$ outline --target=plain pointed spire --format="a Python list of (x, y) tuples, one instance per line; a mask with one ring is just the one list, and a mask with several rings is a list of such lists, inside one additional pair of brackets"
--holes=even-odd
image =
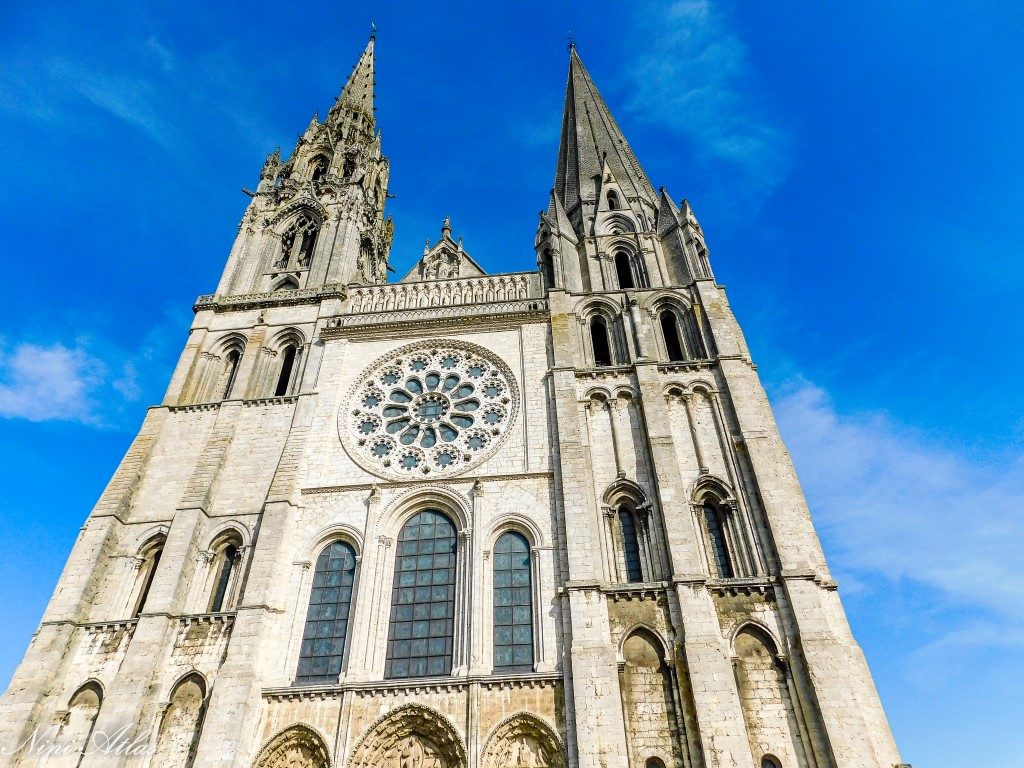
[(605, 161), (624, 194), (629, 198), (642, 197), (654, 205), (657, 199), (652, 186), (582, 62), (574, 45), (570, 45), (570, 60), (555, 182), (555, 190), (566, 211), (570, 212), (582, 201), (595, 201)]
[(328, 121), (339, 123), (355, 123), (367, 134), (372, 136), (375, 128), (374, 114), (375, 102), (375, 35), (372, 35), (328, 116)]

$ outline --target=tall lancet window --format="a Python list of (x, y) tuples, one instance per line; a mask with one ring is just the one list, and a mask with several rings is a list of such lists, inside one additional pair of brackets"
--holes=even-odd
[(215, 579), (209, 607), (211, 614), (231, 609), (231, 598), (237, 579), (241, 551), (238, 540), (230, 539), (218, 548), (214, 560), (214, 569)]
[(684, 361), (685, 357), (679, 333), (677, 319), (675, 313), (669, 309), (665, 309), (660, 313), (659, 317), (668, 358), (671, 362)]
[(225, 384), (222, 394), (222, 399), (227, 399), (232, 393), (237, 377), (241, 353), (238, 349), (231, 349), (225, 357), (225, 364), (223, 376)]
[(620, 206), (619, 198), (615, 190), (609, 190), (607, 194), (607, 202), (609, 210), (618, 210)]
[(551, 248), (545, 248), (541, 255), (539, 265), (544, 282), (544, 288), (551, 289), (555, 287), (553, 255)]
[(296, 677), (296, 684), (312, 684), (337, 682), (342, 670), (356, 566), (355, 550), (347, 542), (337, 541), (324, 548), (317, 559)]
[(590, 320), (590, 331), (594, 363), (597, 366), (610, 366), (613, 364), (611, 351), (611, 347), (607, 323), (603, 317), (596, 316)]
[(280, 372), (274, 393), (275, 398), (288, 395), (292, 390), (293, 379), (295, 372), (295, 366), (297, 358), (297, 346), (294, 344), (288, 344), (280, 354), (282, 359)]
[(457, 555), (455, 526), (448, 517), (434, 510), (425, 510), (413, 516), (403, 527), (398, 542), (386, 658), (385, 677), (396, 678), (447, 675), (451, 673), (454, 641), (455, 584)]
[(635, 287), (635, 282), (633, 276), (629, 255), (623, 251), (618, 251), (614, 258), (614, 262), (618, 281), (620, 289), (631, 289)]
[(709, 500), (704, 503), (703, 507), (705, 522), (710, 543), (711, 554), (717, 575), (722, 578), (734, 578), (735, 572), (726, 536), (727, 516), (723, 509), (723, 507)]
[(618, 512), (626, 581), (631, 582), (643, 582), (643, 574), (641, 561), (639, 533), (633, 510), (626, 506), (621, 506)]
[(519, 670), (532, 671), (534, 662), (531, 557), (529, 542), (521, 533), (507, 532), (500, 536), (494, 546), (493, 581), (494, 614), (493, 618), (494, 668), (509, 671)]
[(142, 554), (142, 582), (132, 614), (132, 618), (138, 618), (144, 608), (152, 587), (162, 554), (163, 540), (160, 539), (147, 547)]
[(319, 226), (315, 219), (308, 213), (301, 213), (282, 235), (282, 247), (281, 258), (277, 264), (277, 268), (308, 268), (311, 262), (318, 235)]

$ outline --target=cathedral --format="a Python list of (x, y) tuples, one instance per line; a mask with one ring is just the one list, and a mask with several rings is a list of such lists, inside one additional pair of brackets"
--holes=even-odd
[(153, 406), (83, 527), (37, 631), (0, 704), (0, 766), (66, 768), (894, 768), (900, 758), (863, 653), (853, 637), (792, 464), (692, 207), (653, 186), (572, 46), (553, 187), (537, 191), (536, 271), (487, 274), (446, 220), (407, 275), (388, 282), (393, 223), (385, 213), (390, 170), (375, 120), (375, 41), (371, 38), (331, 110), (310, 122), (287, 157), (276, 151), (266, 159), (215, 291), (197, 298), (190, 330), (162, 402)]

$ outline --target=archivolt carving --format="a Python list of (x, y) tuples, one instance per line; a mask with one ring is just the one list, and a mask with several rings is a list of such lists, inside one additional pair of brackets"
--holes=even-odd
[(254, 768), (329, 768), (329, 760), (327, 748), (322, 738), (308, 727), (297, 725), (290, 728), (281, 733), (262, 749), (253, 764)]
[(565, 762), (563, 751), (558, 738), (549, 726), (539, 719), (526, 713), (519, 713), (504, 720), (492, 731), (483, 750), (481, 764), (485, 768), (564, 768)]
[(466, 754), (464, 745), (450, 722), (438, 712), (418, 705), (410, 704), (398, 708), (384, 716), (371, 726), (360, 740), (348, 763), (349, 768), (463, 768), (466, 764)]

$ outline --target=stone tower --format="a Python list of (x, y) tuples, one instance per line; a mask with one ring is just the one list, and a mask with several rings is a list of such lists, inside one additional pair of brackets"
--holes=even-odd
[(216, 293), (198, 298), (193, 325), (163, 402), (153, 408), (84, 526), (36, 634), (0, 705), (1, 765), (267, 768), (891, 768), (901, 761), (863, 656), (852, 636), (793, 468), (725, 293), (712, 274), (703, 232), (689, 205), (653, 188), (574, 49), (570, 63), (556, 175), (534, 239), (539, 271), (488, 275), (444, 221), (439, 239), (400, 282), (385, 282), (392, 226), (384, 216), (388, 171), (373, 117), (373, 39), (323, 123), (314, 118), (286, 162), (275, 151), (265, 164)]

